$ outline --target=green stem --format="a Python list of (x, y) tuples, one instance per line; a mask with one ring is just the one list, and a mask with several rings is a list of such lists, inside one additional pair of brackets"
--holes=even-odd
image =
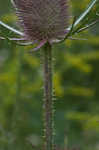
[(53, 76), (52, 67), (52, 48), (50, 44), (48, 43), (47, 43), (44, 48), (43, 51), (43, 65), (44, 69), (43, 67), (44, 71), (44, 150), (53, 150), (53, 86), (52, 82), (53, 84), (52, 80)]

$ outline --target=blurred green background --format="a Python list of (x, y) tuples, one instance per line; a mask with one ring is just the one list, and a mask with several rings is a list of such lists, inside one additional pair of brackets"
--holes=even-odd
[[(82, 38), (89, 39), (84, 41), (78, 40), (67, 40), (65, 43), (56, 45), (53, 47), (54, 55), (54, 73), (55, 101), (55, 111), (56, 109), (55, 118), (55, 141), (58, 147), (64, 148), (64, 147), (70, 150), (74, 149), (81, 150), (99, 150), (99, 23), (93, 27), (89, 30), (83, 32), (78, 35), (78, 38)], [(43, 96), (43, 92), (42, 67), (41, 63), (40, 52), (34, 52), (32, 55), (28, 54), (28, 50), (32, 47), (27, 47), (17, 46), (13, 43), (7, 41), (0, 40), (0, 150), (33, 150), (31, 143), (39, 149), (41, 148), (43, 132), (42, 110)], [(17, 28), (19, 27), (16, 18), (13, 8), (9, 0), (0, 0), (0, 19), (6, 23)], [(79, 16), (81, 12), (83, 12), (90, 0), (71, 0), (71, 8), (73, 16)], [(7, 34), (12, 36), (13, 35), (2, 27), (3, 33)], [(91, 12), (91, 16), (95, 11), (97, 4)], [(91, 18), (90, 22), (91, 21), (95, 19), (96, 18)]]

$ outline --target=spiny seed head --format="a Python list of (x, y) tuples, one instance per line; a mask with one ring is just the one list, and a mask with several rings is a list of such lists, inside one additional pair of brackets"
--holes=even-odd
[(64, 38), (66, 34), (66, 29), (68, 26), (69, 17), (68, 10), (68, 0), (13, 0), (14, 3), (16, 8), (16, 12), (19, 19), (21, 25), (24, 30), (24, 33), (27, 38), (31, 40), (36, 40), (38, 41), (45, 40), (49, 41), (55, 39)]

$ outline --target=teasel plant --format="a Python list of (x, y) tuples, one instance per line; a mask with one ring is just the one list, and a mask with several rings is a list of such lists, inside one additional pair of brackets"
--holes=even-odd
[[(88, 23), (87, 19), (90, 12), (98, 0), (91, 0), (89, 4), (85, 10), (78, 18), (76, 17), (72, 17), (73, 19), (72, 24), (70, 24), (71, 17), (70, 8), (70, 4), (69, 0), (10, 0), (13, 5), (16, 11), (16, 15), (18, 16), (18, 21), (20, 25), (23, 30), (23, 32), (20, 31), (6, 24), (0, 20), (0, 26), (7, 29), (9, 31), (10, 31), (16, 35), (16, 37), (9, 37), (5, 35), (1, 32), (0, 39), (3, 40), (7, 39), (9, 42), (13, 42), (17, 45), (25, 46), (30, 45), (36, 45), (36, 47), (33, 46), (33, 49), (28, 52), (32, 54), (36, 51), (38, 51), (41, 47), (41, 54), (43, 58), (42, 60), (42, 64), (44, 87), (44, 96), (43, 107), (44, 133), (44, 139), (43, 150), (56, 150), (54, 140), (54, 108), (53, 81), (53, 56), (53, 50), (52, 48), (54, 44), (61, 43), (67, 40), (67, 39), (76, 40), (86, 40), (84, 39), (75, 38), (74, 36), (83, 31), (91, 27), (96, 24), (99, 20), (99, 19), (94, 19), (94, 17), (92, 23)], [(98, 17), (99, 16), (98, 12), (96, 12), (96, 16)]]

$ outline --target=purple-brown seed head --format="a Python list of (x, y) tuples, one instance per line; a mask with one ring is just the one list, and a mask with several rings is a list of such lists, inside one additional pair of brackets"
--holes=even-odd
[(50, 40), (64, 38), (66, 34), (66, 30), (68, 26), (69, 18), (68, 4), (68, 0), (13, 0), (14, 3), (16, 8), (17, 15), (19, 19), (21, 25), (24, 30), (24, 33), (27, 38), (27, 39), (41, 41), (41, 40), (45, 40), (50, 41)]

